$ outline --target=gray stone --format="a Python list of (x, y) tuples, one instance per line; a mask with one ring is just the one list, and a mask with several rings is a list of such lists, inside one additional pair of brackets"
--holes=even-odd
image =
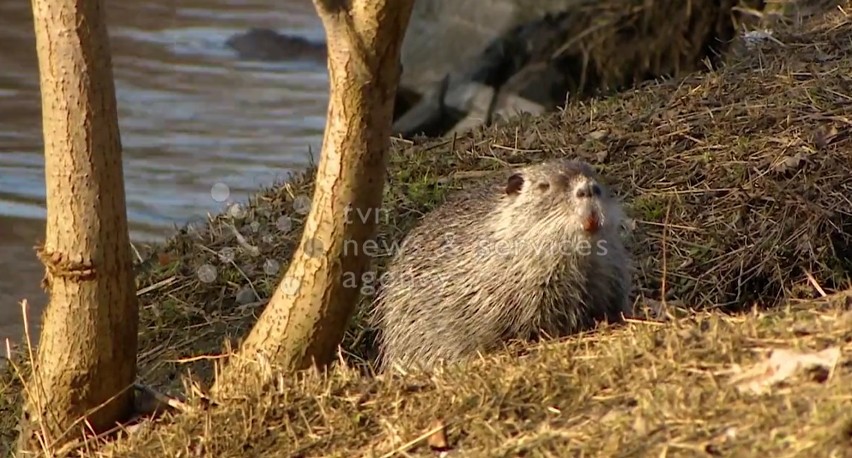
[(517, 26), (540, 18), (548, 13), (565, 11), (578, 4), (579, 0), (416, 0), (413, 9), (401, 52), (401, 59), (404, 69), (400, 85), (424, 94), (428, 92), (448, 74), (472, 60), (476, 60), (491, 43)]

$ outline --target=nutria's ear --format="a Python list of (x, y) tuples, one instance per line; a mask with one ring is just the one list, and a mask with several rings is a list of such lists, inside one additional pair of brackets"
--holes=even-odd
[(519, 193), (524, 182), (523, 176), (519, 173), (515, 173), (508, 177), (505, 191), (507, 195), (511, 195)]

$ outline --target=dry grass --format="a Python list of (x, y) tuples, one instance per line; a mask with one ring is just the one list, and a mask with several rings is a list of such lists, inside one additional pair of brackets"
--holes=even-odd
[(852, 351), (852, 296), (846, 295), (828, 300), (793, 305), (769, 314), (756, 313), (735, 317), (706, 312), (665, 324), (638, 323), (532, 348), (518, 348), (431, 376), (415, 373), (402, 377), (363, 377), (354, 370), (337, 368), (330, 377), (311, 375), (299, 381), (283, 376), (276, 387), (263, 391), (247, 387), (246, 398), (209, 411), (199, 409), (156, 427), (151, 426), (103, 450), (109, 456), (145, 457), (152, 456), (435, 456), (425, 441), (437, 421), (447, 425), (447, 444), (461, 456), (480, 457), (523, 456), (821, 456), (847, 456), (852, 450), (852, 368), (848, 358), (830, 374), (822, 370), (799, 376), (764, 395), (738, 392), (729, 382), (739, 366), (748, 366), (760, 360), (767, 349), (780, 347), (814, 351), (838, 345), (845, 355)]
[(0, 356), (0, 456), (6, 456), (7, 450), (16, 438), (17, 434), (16, 427), (21, 410), (21, 399), (22, 386), (20, 380), (12, 375), (10, 369)]
[[(269, 393), (247, 388), (246, 399), (208, 412), (200, 409), (116, 443), (111, 451), (123, 456), (175, 456), (179, 453), (230, 456), (355, 456), (387, 453), (422, 434), (437, 417), (452, 423), (449, 439), (469, 456), (566, 455), (622, 456), (723, 454), (728, 456), (826, 456), (851, 439), (852, 372), (846, 362), (824, 384), (804, 380), (758, 399), (725, 386), (722, 370), (756, 360), (751, 350), (774, 346), (819, 349), (833, 344), (848, 352), (852, 338), (848, 298), (786, 306), (792, 298), (811, 298), (849, 286), (852, 261), (852, 163), (848, 130), (852, 117), (852, 23), (839, 11), (825, 19), (782, 30), (771, 40), (721, 69), (681, 80), (657, 82), (609, 98), (571, 104), (562, 112), (539, 118), (526, 117), (450, 139), (394, 143), (379, 244), (397, 241), (450, 190), (505, 168), (560, 155), (576, 155), (596, 163), (626, 204), (637, 225), (630, 244), (637, 262), (637, 304), (664, 300), (685, 317), (660, 325), (636, 323), (528, 351), (520, 360), (505, 354), (439, 375), (387, 380), (364, 377), (355, 369), (338, 368), (330, 378), (287, 379)], [(141, 318), (140, 379), (171, 395), (183, 392), (179, 375), (188, 371), (209, 382), (213, 355), (221, 351), (223, 339), (243, 336), (254, 322), (285, 269), (305, 219), (293, 209), (294, 198), (311, 194), (312, 170), (281, 185), (260, 191), (247, 205), (180, 232), (163, 245), (147, 247), (150, 254), (138, 277)], [(371, 357), (371, 333), (356, 318), (345, 340), (346, 360), (356, 364)], [(0, 450), (11, 436), (19, 386), (0, 383)], [(777, 309), (736, 316), (723, 315), (712, 309), (750, 310), (753, 305)], [(197, 272), (205, 264), (217, 270), (211, 281), (202, 281)], [(282, 216), (289, 218), (290, 228), (277, 224)]]

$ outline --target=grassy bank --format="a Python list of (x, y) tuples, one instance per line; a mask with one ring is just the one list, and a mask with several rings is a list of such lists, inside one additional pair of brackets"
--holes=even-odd
[(624, 327), (533, 348), (520, 348), (433, 376), (413, 374), (407, 377), (370, 379), (353, 370), (336, 370), (331, 378), (311, 377), (301, 382), (285, 379), (270, 392), (247, 388), (246, 398), (210, 412), (196, 409), (163, 426), (148, 429), (114, 445), (109, 451), (122, 456), (313, 456), (380, 456), (395, 451), (434, 457), (426, 437), (433, 428), (445, 424), (447, 444), (463, 456), (490, 457), (533, 456), (848, 456), (852, 449), (852, 370), (849, 364), (796, 377), (766, 394), (742, 392), (729, 382), (737, 372), (761, 361), (769, 348), (790, 348), (813, 352), (837, 345), (847, 356), (852, 349), (852, 297), (846, 296), (824, 301), (793, 304), (769, 314), (747, 314), (733, 318), (709, 311), (665, 324), (631, 323)]
[[(345, 358), (353, 368), (337, 368), (330, 376), (284, 381), (270, 393), (247, 387), (246, 397), (210, 411), (190, 406), (188, 412), (112, 445), (110, 451), (123, 456), (363, 456), (395, 451), (429, 431), (435, 420), (448, 423), (448, 442), (467, 456), (569, 455), (622, 456), (698, 455), (753, 456), (826, 456), (852, 444), (852, 372), (846, 356), (828, 372), (788, 380), (787, 386), (761, 395), (738, 391), (729, 381), (738, 368), (762, 361), (768, 348), (796, 348), (813, 351), (836, 347), (845, 356), (852, 345), (852, 301), (845, 295), (820, 300), (821, 291), (848, 288), (852, 263), (852, 141), (847, 133), (852, 115), (852, 23), (839, 11), (819, 21), (785, 29), (724, 68), (683, 80), (655, 83), (605, 99), (573, 104), (553, 116), (521, 118), (452, 139), (394, 143), (379, 244), (396, 241), (447, 193), (515, 165), (571, 154), (592, 161), (624, 200), (635, 223), (630, 243), (636, 262), (636, 302), (639, 307), (665, 302), (674, 317), (657, 323), (637, 322), (534, 348), (518, 348), (440, 375), (389, 379), (362, 377), (356, 365), (371, 358), (370, 331), (355, 321), (345, 341)], [(162, 245), (149, 247), (138, 277), (141, 319), (139, 363), (142, 381), (172, 395), (182, 394), (181, 375), (190, 371), (204, 383), (211, 379), (211, 356), (221, 351), (224, 339), (238, 339), (251, 327), (278, 281), (301, 234), (303, 218), (293, 207), (297, 196), (311, 196), (310, 172), (258, 193), (246, 206), (182, 231)], [(19, 387), (11, 380), (0, 384), (0, 442), (12, 437)], [(428, 455), (421, 441), (413, 454)]]

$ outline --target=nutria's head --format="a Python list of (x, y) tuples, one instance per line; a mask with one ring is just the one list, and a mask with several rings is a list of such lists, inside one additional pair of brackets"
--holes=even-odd
[(577, 160), (559, 159), (545, 162), (517, 170), (508, 177), (505, 184), (505, 200), (511, 209), (516, 223), (526, 225), (517, 229), (540, 231), (543, 238), (548, 236), (545, 232), (557, 234), (567, 234), (588, 238), (595, 238), (602, 233), (617, 230), (623, 217), (621, 207), (607, 186), (601, 182), (592, 167), (587, 163)]

